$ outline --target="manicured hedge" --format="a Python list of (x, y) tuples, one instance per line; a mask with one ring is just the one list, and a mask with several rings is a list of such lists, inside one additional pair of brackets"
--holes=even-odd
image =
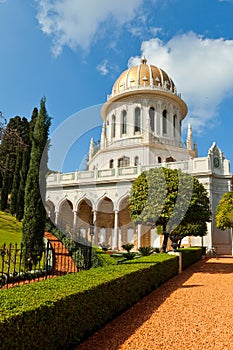
[(68, 349), (75, 345), (126, 309), (138, 301), (145, 295), (178, 273), (178, 257), (165, 254), (158, 254), (142, 258), (141, 263), (139, 259), (134, 263), (108, 266), (103, 268), (98, 268), (43, 281), (32, 284), (0, 291), (0, 307), (2, 311), (0, 318), (1, 350), (31, 349), (38, 350)]
[(182, 248), (178, 249), (182, 254), (182, 270), (183, 270), (194, 263), (201, 259), (202, 255), (202, 248), (200, 247), (191, 247), (189, 248)]

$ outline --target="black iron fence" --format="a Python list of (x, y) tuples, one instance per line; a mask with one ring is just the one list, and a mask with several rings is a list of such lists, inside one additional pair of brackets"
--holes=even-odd
[(47, 240), (41, 253), (40, 258), (36, 264), (29, 267), (24, 267), (31, 264), (25, 264), (24, 257), (24, 248), (22, 244), (8, 244), (10, 245), (3, 244), (0, 248), (0, 288), (8, 288), (16, 285), (34, 282), (42, 279), (46, 279), (55, 276), (60, 276), (69, 273), (75, 273), (82, 269), (87, 269), (91, 267), (91, 247), (79, 245), (75, 252), (71, 252), (59, 241), (49, 241)]

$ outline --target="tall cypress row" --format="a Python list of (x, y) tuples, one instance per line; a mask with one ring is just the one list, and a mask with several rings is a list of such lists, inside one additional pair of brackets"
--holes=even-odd
[(22, 233), (23, 231), (22, 239), (25, 251), (25, 263), (26, 267), (30, 268), (32, 264), (36, 264), (39, 259), (40, 259), (43, 246), (43, 242), (46, 214), (44, 206), (45, 198), (46, 178), (45, 178), (47, 170), (47, 145), (49, 128), (51, 123), (51, 119), (47, 114), (45, 103), (45, 98), (41, 98), (40, 110), (35, 122), (33, 133), (31, 135), (32, 148), (31, 149), (30, 161), (25, 190), (25, 202)]
[(19, 188), (17, 194), (17, 200), (16, 217), (18, 221), (21, 221), (23, 219), (24, 211), (24, 202), (26, 182), (28, 171), (30, 159), (30, 155), (31, 149), (32, 148), (28, 147), (24, 149), (22, 159), (22, 166), (20, 172), (20, 181)]
[(29, 166), (30, 160), (31, 146), (31, 142), (30, 138), (32, 138), (33, 133), (37, 116), (38, 116), (38, 109), (35, 107), (33, 110), (30, 122), (28, 125), (28, 129), (26, 134), (28, 138), (26, 141), (28, 146), (24, 148), (22, 158), (22, 165), (20, 171), (20, 182), (18, 191), (17, 196), (17, 200), (16, 217), (19, 222), (23, 219), (24, 211), (24, 206), (25, 200), (24, 202), (25, 192), (26, 182)]
[(16, 214), (17, 208), (17, 198), (20, 182), (20, 171), (22, 163), (22, 153), (20, 149), (18, 149), (17, 152), (15, 169), (14, 174), (12, 187), (11, 191), (10, 202), (10, 213), (13, 214), (11, 215)]
[(10, 183), (9, 185), (10, 179), (10, 173), (9, 169), (10, 159), (10, 155), (8, 154), (6, 158), (6, 166), (5, 170), (3, 174), (2, 184), (1, 195), (0, 208), (3, 212), (6, 208), (7, 210), (8, 200), (8, 195), (9, 189)]

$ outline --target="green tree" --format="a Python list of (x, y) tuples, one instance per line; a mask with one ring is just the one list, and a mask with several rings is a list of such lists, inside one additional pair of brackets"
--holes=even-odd
[[(210, 220), (209, 200), (206, 191), (197, 179), (188, 174), (182, 173), (181, 171), (164, 168), (155, 168), (142, 173), (133, 183), (131, 188), (129, 204), (131, 218), (136, 223), (142, 223), (151, 227), (161, 226), (163, 237), (162, 251), (166, 251), (169, 234), (177, 235), (182, 233), (183, 236), (195, 234), (196, 235), (202, 235), (206, 233), (206, 221)], [(200, 223), (200, 219), (204, 221), (205, 225)]]
[(30, 155), (31, 149), (32, 148), (28, 147), (24, 149), (24, 150), (22, 158), (22, 166), (20, 170), (20, 181), (19, 188), (17, 194), (17, 200), (16, 217), (18, 221), (21, 221), (23, 219), (24, 211), (24, 202), (26, 182), (28, 171), (30, 159)]
[(10, 156), (8, 153), (6, 160), (6, 168), (3, 173), (2, 185), (1, 194), (1, 198), (0, 207), (1, 211), (5, 211), (3, 210), (7, 209), (8, 202), (8, 198), (9, 188), (10, 177), (9, 172), (10, 174), (9, 167), (10, 160)]
[(24, 211), (24, 202), (25, 192), (26, 182), (29, 166), (30, 161), (31, 145), (31, 138), (32, 138), (35, 125), (37, 116), (38, 116), (38, 109), (35, 107), (33, 110), (30, 122), (27, 126), (27, 132), (25, 127), (25, 140), (27, 147), (24, 147), (23, 151), (22, 160), (22, 165), (20, 171), (20, 181), (19, 188), (17, 194), (17, 201), (16, 216), (17, 220), (21, 221), (23, 219)]
[[(22, 158), (22, 154), (25, 147), (28, 147), (29, 143), (29, 124), (26, 118), (21, 118), (18, 116), (10, 119), (8, 124), (4, 127), (0, 128), (2, 131), (1, 135), (0, 154), (0, 170), (2, 174), (2, 177), (7, 176), (7, 186), (2, 183), (3, 188), (2, 190), (5, 199), (12, 192), (13, 182), (14, 184), (13, 197), (12, 204), (11, 213), (15, 214), (16, 207), (17, 201), (17, 193), (19, 186), (19, 176), (20, 168), (22, 164), (19, 159), (17, 164), (17, 157)], [(6, 190), (8, 192), (6, 195)]]
[[(47, 168), (47, 155), (44, 151), (47, 147), (48, 134), (51, 121), (50, 117), (47, 114), (45, 103), (45, 98), (42, 98), (40, 105), (40, 110), (35, 122), (34, 130), (31, 136), (32, 141), (32, 145), (29, 168), (27, 178), (25, 192), (25, 202), (23, 222), (23, 236), (22, 238), (25, 251), (25, 262), (29, 268), (31, 263), (36, 264), (41, 255), (41, 251), (43, 247), (43, 241), (45, 222), (46, 214), (44, 206), (45, 197), (46, 177), (45, 179)], [(43, 159), (43, 164), (40, 163)], [(42, 159), (43, 154), (45, 155)]]
[(20, 171), (22, 164), (22, 154), (21, 150), (18, 149), (17, 154), (15, 169), (14, 174), (12, 187), (11, 191), (10, 202), (10, 212), (12, 215), (17, 213), (17, 198), (20, 182)]
[(216, 227), (222, 230), (225, 230), (233, 227), (233, 192), (226, 192), (222, 197), (218, 204), (216, 208), (216, 216), (215, 214), (216, 222)]
[(178, 235), (183, 237), (188, 236), (199, 236), (204, 237), (207, 233), (207, 222), (211, 222), (211, 217), (210, 204), (207, 192), (203, 185), (199, 181), (196, 177), (193, 177), (193, 188), (188, 209), (186, 212), (184, 217), (180, 223), (172, 232), (173, 235)]

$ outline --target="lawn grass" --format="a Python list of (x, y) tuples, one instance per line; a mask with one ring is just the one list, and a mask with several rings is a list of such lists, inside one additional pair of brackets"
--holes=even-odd
[(8, 213), (0, 211), (0, 246), (2, 246), (5, 242), (7, 245), (11, 243), (13, 244), (15, 243), (20, 244), (22, 239), (22, 223), (17, 221), (15, 217)]

